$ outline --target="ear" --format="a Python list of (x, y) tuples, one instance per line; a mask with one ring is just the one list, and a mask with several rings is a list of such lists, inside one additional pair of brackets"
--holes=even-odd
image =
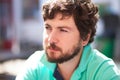
[(85, 46), (87, 45), (90, 39), (90, 32), (87, 36), (86, 40), (84, 40), (82, 41), (82, 45)]

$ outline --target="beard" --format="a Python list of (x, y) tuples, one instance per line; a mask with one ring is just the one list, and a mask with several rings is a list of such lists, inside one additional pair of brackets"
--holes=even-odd
[[(80, 40), (77, 44), (72, 47), (72, 49), (67, 51), (68, 52), (63, 53), (62, 49), (57, 46), (53, 43), (47, 46), (45, 50), (47, 57), (48, 61), (54, 63), (60, 63), (60, 64), (64, 62), (68, 61), (72, 59), (76, 56), (78, 55), (82, 48), (81, 42)], [(58, 58), (50, 57), (49, 54), (52, 54), (53, 55), (58, 53), (52, 52), (48, 53), (47, 50), (47, 49), (51, 49), (50, 48), (54, 49), (60, 52), (61, 54)]]

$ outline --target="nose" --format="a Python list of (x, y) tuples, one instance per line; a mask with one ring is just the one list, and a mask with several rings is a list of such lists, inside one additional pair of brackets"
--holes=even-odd
[(48, 42), (51, 43), (57, 43), (58, 41), (58, 37), (59, 37), (56, 32), (54, 32), (54, 31), (50, 33), (48, 37)]

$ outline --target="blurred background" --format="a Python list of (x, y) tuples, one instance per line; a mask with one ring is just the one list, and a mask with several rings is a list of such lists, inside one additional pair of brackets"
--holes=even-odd
[[(42, 38), (43, 26), (43, 22), (41, 14), (41, 7), (44, 2), (48, 0), (0, 0), (0, 80), (14, 80), (18, 72), (22, 69), (24, 62), (34, 51), (38, 50), (42, 50)], [(93, 0), (94, 3), (98, 4), (99, 8), (99, 12), (100, 16), (99, 22), (97, 24), (97, 32), (95, 38), (95, 42), (91, 44), (95, 48), (96, 48), (102, 52), (102, 53), (115, 61), (119, 69), (120, 69), (120, 44), (120, 0)]]

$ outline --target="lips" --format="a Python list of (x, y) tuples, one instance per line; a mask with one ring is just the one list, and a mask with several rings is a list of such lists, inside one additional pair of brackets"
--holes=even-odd
[(52, 43), (50, 44), (45, 48), (49, 51), (52, 52), (61, 51), (61, 47), (60, 49), (59, 47), (54, 44), (56, 43)]
[(59, 49), (50, 47), (49, 46), (48, 50), (53, 52), (54, 51), (59, 51)]

